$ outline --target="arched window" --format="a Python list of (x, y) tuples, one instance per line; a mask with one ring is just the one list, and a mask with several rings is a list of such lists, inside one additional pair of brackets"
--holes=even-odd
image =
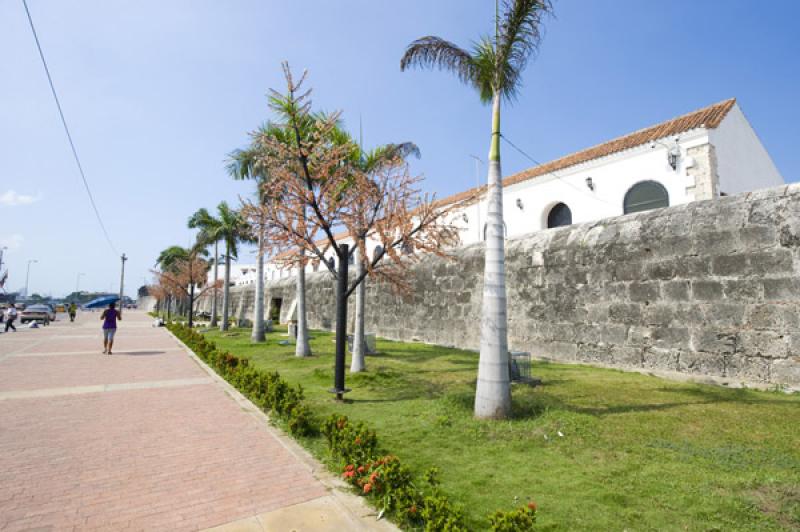
[(565, 203), (558, 203), (550, 209), (547, 219), (547, 227), (550, 228), (572, 225), (572, 216), (570, 208)]
[(628, 190), (624, 198), (624, 213), (627, 214), (665, 207), (669, 206), (669, 200), (667, 191), (663, 185), (654, 181), (644, 181), (636, 184)]

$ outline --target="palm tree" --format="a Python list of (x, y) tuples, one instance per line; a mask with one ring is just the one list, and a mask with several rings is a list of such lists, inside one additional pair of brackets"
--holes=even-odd
[[(405, 142), (400, 144), (389, 144), (377, 147), (369, 151), (365, 151), (359, 143), (352, 153), (352, 162), (357, 169), (369, 175), (376, 175), (396, 158), (406, 159), (411, 155), (420, 156), (419, 148), (413, 142)], [(355, 312), (353, 338), (353, 347), (350, 372), (355, 373), (366, 370), (366, 363), (364, 350), (366, 277), (357, 286), (355, 292)], [(355, 255), (356, 263), (356, 279), (364, 276), (365, 264), (369, 257), (362, 256), (360, 243), (366, 240), (365, 234), (353, 235), (359, 242), (355, 243), (359, 248)], [(339, 138), (339, 142), (349, 140), (355, 147), (356, 145), (350, 138)]]
[(222, 322), (220, 326), (220, 331), (227, 331), (229, 327), (230, 270), (231, 266), (231, 258), (238, 258), (238, 244), (243, 241), (247, 241), (250, 239), (248, 226), (238, 211), (231, 209), (227, 203), (224, 201), (219, 204), (217, 208), (220, 225), (218, 229), (219, 240), (223, 241), (225, 245), (225, 265), (223, 297)]
[[(192, 229), (199, 229), (198, 242), (205, 246), (209, 246), (212, 242), (214, 246), (213, 277), (214, 285), (216, 285), (218, 278), (218, 266), (219, 260), (218, 245), (221, 237), (219, 231), (221, 224), (220, 220), (212, 216), (206, 208), (200, 208), (188, 219), (188, 227)], [(213, 327), (217, 325), (217, 288), (215, 286), (213, 292), (210, 325)]]
[[(297, 336), (295, 348), (295, 355), (299, 357), (306, 357), (312, 355), (309, 339), (306, 304), (305, 273), (305, 263), (301, 262), (296, 269), (296, 294)], [(258, 165), (259, 146), (253, 144), (248, 148), (235, 150), (229, 155), (228, 170), (229, 174), (235, 179), (256, 179), (260, 185), (269, 178)], [(252, 337), (254, 341), (263, 341), (264, 337), (263, 325), (264, 309), (263, 243), (261, 234), (259, 234), (259, 250), (257, 268), (255, 320), (253, 333)], [(266, 136), (274, 138), (284, 143), (294, 142), (289, 130), (268, 123), (263, 125), (253, 133), (253, 137)], [(263, 202), (272, 200), (263, 196), (259, 185), (259, 201)], [(305, 131), (306, 135), (311, 132)]]
[(436, 36), (424, 36), (408, 45), (400, 65), (403, 71), (411, 67), (436, 68), (453, 72), (462, 82), (477, 89), (482, 103), (492, 103), (492, 125), (489, 154), (488, 183), (488, 219), (487, 223), (480, 356), (474, 411), (477, 418), (507, 418), (511, 410), (511, 396), (508, 365), (507, 326), (504, 250), (504, 234), (500, 153), (500, 119), (501, 101), (510, 102), (514, 100), (521, 85), (521, 75), (529, 58), (535, 54), (541, 40), (543, 19), (553, 11), (549, 0), (504, 0), (502, 14), (496, 3), (495, 37), (482, 37), (469, 51)]

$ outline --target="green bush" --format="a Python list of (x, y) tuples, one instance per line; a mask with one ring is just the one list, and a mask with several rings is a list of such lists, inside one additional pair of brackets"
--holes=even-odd
[(492, 532), (526, 532), (533, 531), (536, 518), (536, 512), (537, 508), (535, 502), (529, 502), (526, 506), (507, 512), (497, 511), (489, 517)]

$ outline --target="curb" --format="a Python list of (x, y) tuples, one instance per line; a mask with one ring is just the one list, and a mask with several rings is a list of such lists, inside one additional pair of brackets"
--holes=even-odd
[(247, 413), (264, 423), (264, 427), (267, 433), (275, 439), (310, 472), (312, 476), (320, 482), (334, 498), (342, 511), (351, 518), (355, 529), (398, 532), (401, 530), (386, 519), (377, 519), (377, 510), (369, 505), (366, 500), (352, 493), (349, 485), (330, 472), (323, 464), (319, 462), (304, 448), (290, 436), (271, 423), (269, 416), (254, 404), (209, 366), (185, 344), (164, 326), (165, 332), (178, 343), (189, 356)]

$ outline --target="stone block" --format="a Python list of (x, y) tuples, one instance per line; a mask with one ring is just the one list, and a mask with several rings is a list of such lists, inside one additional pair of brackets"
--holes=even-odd
[(642, 313), (639, 305), (627, 303), (614, 303), (609, 306), (609, 318), (613, 321), (623, 323), (634, 323), (640, 321)]
[(615, 265), (614, 280), (621, 281), (632, 281), (641, 279), (642, 273), (642, 265), (638, 262), (623, 262)]
[(690, 336), (688, 327), (656, 327), (652, 329), (651, 338), (652, 343), (655, 347), (671, 349), (688, 349), (690, 342)]
[(703, 315), (703, 319), (706, 324), (719, 327), (737, 327), (745, 324), (746, 306), (739, 303), (717, 302), (712, 302), (702, 307)]
[(711, 270), (712, 274), (722, 276), (733, 276), (745, 274), (748, 270), (748, 257), (744, 254), (735, 254), (731, 255), (725, 255), (717, 256), (712, 258)]
[[(693, 240), (694, 248), (697, 252), (709, 255), (722, 255), (737, 252), (740, 248), (740, 243), (736, 232), (732, 231), (699, 231), (694, 234)], [(719, 219), (710, 220), (711, 226), (717, 226), (721, 223)]]
[(660, 286), (658, 282), (634, 282), (629, 285), (629, 297), (631, 301), (636, 302), (654, 301), (658, 299), (660, 295)]
[(675, 281), (666, 281), (661, 284), (661, 293), (663, 299), (670, 301), (689, 301), (690, 285), (690, 281), (678, 280)]
[(761, 249), (774, 247), (778, 239), (778, 234), (775, 228), (771, 226), (759, 225), (748, 225), (739, 229), (739, 238), (742, 244), (743, 249)]
[(677, 269), (676, 260), (672, 258), (650, 263), (645, 266), (645, 277), (652, 280), (668, 280), (674, 278), (676, 275)]
[(791, 251), (787, 249), (778, 249), (776, 250), (759, 252), (750, 254), (749, 259), (750, 266), (748, 273), (755, 276), (774, 275), (793, 272), (793, 260)]
[(692, 295), (693, 299), (703, 301), (713, 301), (722, 299), (723, 295), (723, 286), (721, 282), (715, 281), (703, 281), (697, 280), (691, 282), (692, 288)]
[(725, 375), (725, 364), (726, 356), (720, 354), (689, 351), (680, 352), (678, 363), (678, 370), (685, 373), (698, 374), (721, 377)]
[(711, 262), (705, 257), (682, 257), (676, 261), (676, 275), (678, 278), (687, 279), (703, 278), (709, 275)]
[(734, 279), (722, 281), (724, 295), (726, 299), (740, 301), (756, 301), (760, 300), (763, 294), (762, 285), (758, 280), (752, 279)]
[(795, 301), (800, 299), (800, 280), (795, 277), (780, 277), (778, 278), (768, 278), (763, 280), (764, 299), (768, 301)]
[(772, 364), (770, 360), (758, 357), (751, 357), (739, 355), (733, 355), (726, 358), (726, 365), (725, 372), (726, 376), (743, 381), (766, 383), (770, 381), (770, 371)]
[(589, 363), (603, 364), (607, 364), (609, 365), (613, 363), (613, 358), (611, 354), (611, 350), (607, 345), (585, 344), (578, 344), (576, 356), (576, 360)]
[(771, 382), (796, 388), (800, 387), (800, 357), (792, 357), (785, 359), (773, 361), (770, 372)]
[(651, 345), (652, 341), (653, 328), (649, 327), (635, 325), (628, 328), (628, 335), (625, 343), (628, 345), (640, 346)]
[(642, 367), (643, 359), (643, 350), (641, 347), (619, 346), (611, 346), (610, 353), (615, 366), (639, 368)]
[(796, 305), (790, 305), (773, 303), (769, 304), (752, 305), (748, 307), (746, 319), (750, 326), (756, 329), (765, 329), (780, 330), (797, 329), (800, 325), (800, 308)]
[(670, 349), (666, 349), (654, 347), (649, 347), (643, 350), (642, 361), (642, 367), (650, 369), (673, 371), (678, 371), (678, 365), (679, 351)]
[(678, 316), (676, 313), (676, 306), (668, 303), (658, 304), (647, 305), (643, 307), (643, 323), (647, 325), (664, 326), (670, 325)]
[(789, 356), (789, 338), (783, 334), (771, 331), (742, 331), (739, 335), (739, 342), (737, 346), (737, 352), (745, 356), (753, 357), (772, 358), (785, 358)]
[(711, 353), (726, 354), (732, 354), (736, 352), (739, 341), (739, 337), (738, 332), (730, 330), (725, 330), (706, 328), (692, 329), (690, 333), (691, 342), (690, 346), (694, 351)]

